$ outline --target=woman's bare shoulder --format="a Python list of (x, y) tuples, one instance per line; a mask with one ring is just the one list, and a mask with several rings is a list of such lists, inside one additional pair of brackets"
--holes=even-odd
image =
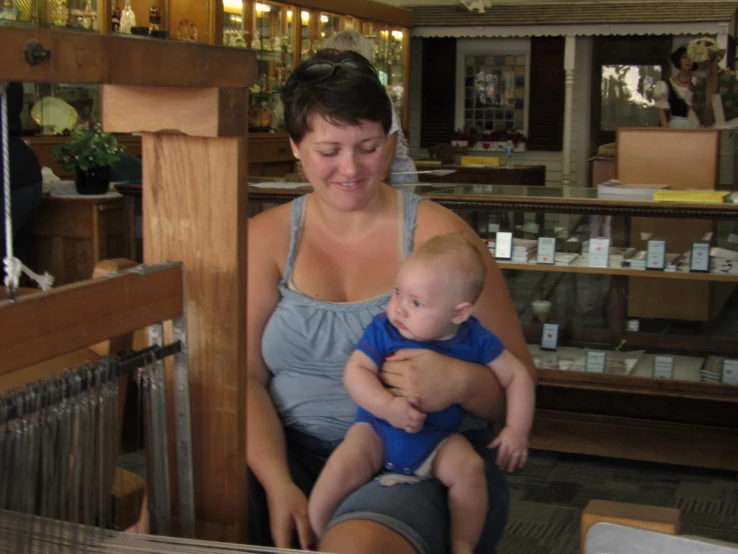
[(248, 226), (248, 249), (250, 258), (258, 252), (263, 255), (273, 254), (276, 258), (284, 253), (289, 247), (292, 211), (292, 203), (286, 203), (264, 211), (249, 219)]
[(469, 225), (460, 217), (450, 210), (430, 200), (422, 200), (418, 205), (414, 238), (415, 244), (420, 244), (437, 235), (448, 233), (462, 233), (466, 235), (470, 238), (478, 238)]

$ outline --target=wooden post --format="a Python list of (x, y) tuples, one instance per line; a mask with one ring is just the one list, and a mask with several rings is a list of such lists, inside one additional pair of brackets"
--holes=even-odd
[(169, 260), (182, 261), (186, 269), (188, 335), (196, 512), (198, 523), (197, 537), (223, 541), (244, 541), (246, 471), (245, 456), (245, 363), (247, 180), (246, 114), (248, 102), (247, 89), (168, 89), (103, 85), (103, 125), (109, 132), (175, 130), (179, 132), (144, 132), (142, 140), (143, 174), (143, 218), (144, 262), (148, 264)]
[[(187, 309), (189, 340), (196, 514), (200, 523), (200, 538), (240, 541), (245, 539), (246, 475), (245, 438), (245, 384), (247, 169), (247, 125), (248, 87), (254, 83), (256, 68), (254, 52), (171, 41), (140, 40), (136, 38), (7, 26), (3, 28), (0, 55), (0, 80), (102, 84), (103, 127), (112, 132), (144, 131), (143, 146), (145, 262), (150, 263), (162, 260), (181, 261), (186, 265)], [(134, 321), (146, 326), (160, 298), (139, 299), (143, 306), (112, 318), (74, 308), (74, 290), (63, 297), (70, 302), (61, 313), (94, 322), (87, 344), (121, 334), (121, 328)], [(30, 41), (37, 41), (52, 54), (36, 66), (26, 63), (25, 50)], [(4, 317), (22, 322), (25, 303), (5, 307)], [(88, 340), (75, 334), (73, 325), (56, 334), (65, 342)], [(26, 347), (17, 355), (18, 370), (34, 361), (21, 362), (20, 355), (38, 355), (40, 348)], [(3, 367), (9, 365), (9, 354), (3, 349)], [(105, 299), (109, 305), (118, 305), (120, 298)], [(163, 289), (158, 296), (164, 298), (171, 292)], [(94, 289), (99, 283), (79, 285)], [(122, 282), (138, 282), (132, 276)], [(166, 16), (177, 21), (176, 12)]]

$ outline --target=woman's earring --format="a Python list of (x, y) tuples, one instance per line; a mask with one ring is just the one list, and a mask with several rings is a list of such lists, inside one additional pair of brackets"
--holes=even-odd
[(299, 153), (297, 152), (293, 152), (293, 154), (295, 158), (295, 159), (299, 160), (300, 158)]

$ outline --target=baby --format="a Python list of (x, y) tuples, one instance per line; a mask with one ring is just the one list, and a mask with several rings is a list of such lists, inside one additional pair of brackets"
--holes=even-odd
[(472, 314), (472, 308), (484, 288), (486, 271), (481, 252), (459, 234), (448, 234), (434, 237), (413, 252), (400, 268), (387, 310), (373, 319), (347, 363), (343, 382), (359, 407), (356, 423), (347, 432), (345, 439), (329, 458), (311, 494), (308, 509), (310, 522), (318, 536), (322, 535), (333, 512), (348, 495), (368, 481), (383, 468), (391, 472), (423, 478), (436, 477), (449, 489), (450, 531), (451, 549), (454, 554), (471, 554), (481, 535), (486, 518), (487, 502), (484, 462), (467, 440), (457, 431), (466, 412), (459, 406), (453, 405), (439, 412), (426, 414), (420, 411), (414, 399), (395, 395), (381, 383), (377, 373), (386, 357), (403, 348), (429, 349), (460, 359), (485, 365), (493, 371), (506, 391), (507, 407), (507, 424), (489, 447), (498, 449), (497, 464), (510, 471), (523, 466), (527, 459), (527, 440), (532, 424), (534, 408), (534, 383), (524, 365), (504, 347), (496, 336), (484, 328)]

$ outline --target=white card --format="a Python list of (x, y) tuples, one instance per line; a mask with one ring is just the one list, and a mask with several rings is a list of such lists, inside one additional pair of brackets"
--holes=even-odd
[(653, 358), (653, 375), (655, 378), (666, 379), (673, 379), (674, 367), (674, 357), (667, 355), (655, 355)]
[(710, 245), (706, 243), (693, 243), (692, 246), (690, 258), (690, 272), (709, 272), (710, 264)]
[(604, 373), (607, 355), (607, 353), (603, 351), (588, 351), (586, 357), (586, 372), (599, 373)]
[(605, 268), (609, 267), (609, 254), (610, 240), (606, 238), (593, 238), (589, 240), (589, 256), (588, 263), (589, 267)]
[(663, 270), (665, 267), (665, 262), (666, 246), (665, 241), (659, 240), (649, 240), (647, 247), (647, 252), (646, 269), (651, 270)]
[(722, 373), (722, 384), (738, 385), (738, 360), (724, 360), (723, 364)]
[(556, 239), (552, 237), (539, 237), (538, 239), (536, 264), (553, 265), (555, 261)]
[(495, 259), (510, 260), (512, 256), (513, 237), (511, 232), (496, 232), (495, 249)]
[(548, 350), (556, 350), (558, 346), (558, 340), (559, 324), (553, 324), (547, 323), (543, 325), (541, 341), (541, 349)]

